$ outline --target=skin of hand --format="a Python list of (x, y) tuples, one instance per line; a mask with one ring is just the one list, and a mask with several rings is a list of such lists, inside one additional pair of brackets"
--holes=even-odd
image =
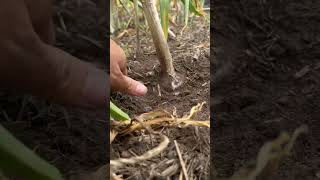
[(111, 85), (112, 89), (118, 91), (131, 95), (138, 96), (142, 96), (146, 94), (147, 92), (147, 88), (142, 83), (135, 80), (127, 76), (126, 57), (124, 51), (112, 40), (110, 40), (110, 77)]
[(54, 33), (52, 19), (52, 2), (49, 0), (3, 0), (0, 7), (0, 53), (1, 57), (0, 64), (0, 82), (2, 87), (15, 89), (21, 92), (43, 97), (59, 103), (78, 106), (88, 108), (105, 108), (109, 93), (108, 83), (109, 77), (107, 73), (90, 64), (80, 60), (61, 50), (51, 45), (54, 43)]

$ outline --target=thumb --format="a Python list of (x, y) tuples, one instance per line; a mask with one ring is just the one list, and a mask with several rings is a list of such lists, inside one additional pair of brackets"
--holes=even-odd
[(122, 91), (125, 93), (130, 94), (128, 95), (138, 96), (142, 96), (146, 94), (147, 92), (147, 87), (142, 83), (131, 78), (127, 76), (124, 76), (124, 82), (125, 80), (126, 88)]
[(51, 47), (50, 50), (50, 61), (54, 62), (55, 66), (53, 68), (55, 72), (48, 86), (44, 87), (45, 95), (50, 99), (63, 104), (72, 105), (89, 108), (101, 108), (106, 106), (106, 102), (109, 94), (108, 76), (107, 73), (91, 64), (80, 60), (59, 49)]

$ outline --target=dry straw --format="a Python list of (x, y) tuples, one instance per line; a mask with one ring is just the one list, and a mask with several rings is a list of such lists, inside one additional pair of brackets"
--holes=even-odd
[[(148, 160), (158, 155), (166, 149), (170, 141), (167, 136), (153, 130), (162, 127), (179, 127), (181, 128), (189, 126), (197, 126), (210, 127), (210, 120), (193, 120), (197, 113), (201, 111), (205, 103), (203, 102), (195, 106), (191, 109), (189, 114), (183, 117), (178, 117), (166, 111), (156, 111), (142, 114), (130, 121), (118, 122), (113, 122), (112, 130), (110, 132), (110, 145), (117, 136), (122, 136), (136, 131), (147, 130), (151, 134), (157, 136), (161, 138), (161, 142), (154, 148), (150, 150), (139, 156), (135, 156), (130, 158), (121, 158), (113, 160), (110, 160), (110, 170), (111, 178), (115, 180), (122, 179), (114, 173), (118, 169), (124, 166), (129, 164), (131, 165), (136, 164), (142, 161)], [(188, 176), (184, 166), (182, 166), (184, 175), (188, 180)], [(181, 159), (181, 152), (179, 151), (180, 155), (179, 156), (180, 162), (184, 162)]]

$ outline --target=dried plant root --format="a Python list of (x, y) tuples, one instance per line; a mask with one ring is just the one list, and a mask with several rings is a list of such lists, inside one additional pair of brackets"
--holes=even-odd
[(116, 136), (117, 136), (118, 132), (114, 130), (111, 130), (110, 133), (110, 145), (112, 143)]
[[(153, 127), (168, 127), (166, 126), (175, 127), (184, 127), (192, 125), (193, 126), (197, 126), (210, 127), (210, 121), (208, 120), (193, 120), (196, 114), (202, 110), (203, 106), (205, 104), (204, 102), (192, 107), (188, 115), (181, 118), (179, 118), (165, 111), (156, 111), (142, 114), (136, 118), (140, 121), (144, 122), (145, 125)], [(118, 128), (119, 134), (124, 135), (130, 133), (134, 131), (143, 129), (143, 126), (139, 123), (132, 121), (134, 122), (123, 122), (122, 124), (118, 124), (116, 128)]]
[(248, 170), (250, 169), (242, 169), (235, 174), (230, 180), (255, 180), (257, 179), (262, 180), (266, 180), (271, 178), (274, 173), (278, 168), (281, 161), (285, 156), (289, 155), (294, 143), (299, 135), (307, 132), (307, 126), (302, 126), (297, 128), (291, 137), (285, 132), (281, 134), (278, 138), (270, 142), (265, 143), (261, 148), (256, 161), (256, 165), (254, 169)]
[(110, 171), (111, 176), (111, 180), (123, 180), (123, 179), (119, 177), (115, 174), (111, 172)]
[(169, 140), (167, 136), (163, 135), (161, 135), (161, 143), (156, 147), (150, 150), (143, 154), (143, 155), (130, 158), (121, 158), (114, 160), (110, 160), (110, 164), (112, 168), (118, 168), (122, 167), (127, 164), (128, 164), (132, 165), (140, 162), (141, 161), (148, 160), (158, 155), (168, 146), (169, 142)]

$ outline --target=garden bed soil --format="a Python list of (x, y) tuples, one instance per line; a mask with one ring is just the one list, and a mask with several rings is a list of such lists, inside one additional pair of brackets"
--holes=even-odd
[[(118, 105), (133, 117), (142, 113), (163, 109), (172, 113), (176, 108), (178, 116), (184, 115), (190, 112), (191, 108), (199, 103), (206, 102), (206, 104), (201, 112), (197, 115), (196, 119), (203, 120), (209, 120), (209, 105), (210, 67), (209, 50), (210, 44), (209, 23), (200, 18), (194, 18), (190, 25), (184, 32), (182, 36), (179, 33), (182, 27), (173, 27), (177, 36), (175, 40), (169, 39), (170, 51), (174, 60), (174, 65), (177, 72), (185, 76), (185, 80), (183, 86), (174, 92), (167, 92), (160, 86), (159, 75), (159, 64), (155, 49), (150, 34), (145, 32), (141, 32), (141, 52), (139, 56), (135, 58), (136, 40), (135, 31), (131, 29), (127, 29), (127, 33), (119, 38), (114, 38), (125, 50), (128, 57), (128, 69), (129, 76), (144, 83), (148, 88), (148, 94), (144, 97), (134, 97), (125, 95), (118, 93), (113, 93), (111, 99)], [(191, 127), (183, 128), (176, 127), (159, 129), (170, 138), (170, 142), (168, 148), (158, 156), (148, 161), (131, 166), (127, 166), (119, 171), (125, 178), (132, 179), (146, 179), (152, 176), (160, 178), (157, 174), (162, 172), (166, 168), (174, 164), (180, 165), (173, 140), (178, 142), (183, 157), (189, 167), (189, 174), (198, 179), (208, 179), (210, 162), (209, 161), (210, 148), (209, 133), (209, 128), (201, 127)], [(110, 159), (115, 159), (121, 157), (129, 157), (135, 154), (141, 155), (155, 145), (152, 146), (148, 140), (144, 140), (146, 135), (139, 133), (117, 139), (112, 143)], [(175, 178), (179, 176), (181, 167), (175, 174)], [(124, 32), (119, 31), (114, 35), (118, 36)], [(172, 162), (167, 165), (165, 162)]]
[(289, 157), (285, 158), (273, 179), (290, 180), (313, 180), (319, 178), (320, 166), (320, 84), (320, 12), (320, 2), (311, 0), (301, 1), (296, 0), (288, 1), (257, 1), (253, 0), (237, 1), (219, 1), (213, 3), (214, 17), (211, 29), (214, 41), (212, 51), (215, 55), (215, 59), (210, 59), (213, 66), (211, 89), (211, 114), (214, 120), (212, 145), (213, 155), (212, 173), (217, 177), (229, 177), (241, 167), (245, 166), (256, 157), (260, 147), (266, 142), (277, 137), (281, 131), (287, 131), (291, 133), (298, 127), (305, 124), (310, 128), (308, 134), (299, 137)]

